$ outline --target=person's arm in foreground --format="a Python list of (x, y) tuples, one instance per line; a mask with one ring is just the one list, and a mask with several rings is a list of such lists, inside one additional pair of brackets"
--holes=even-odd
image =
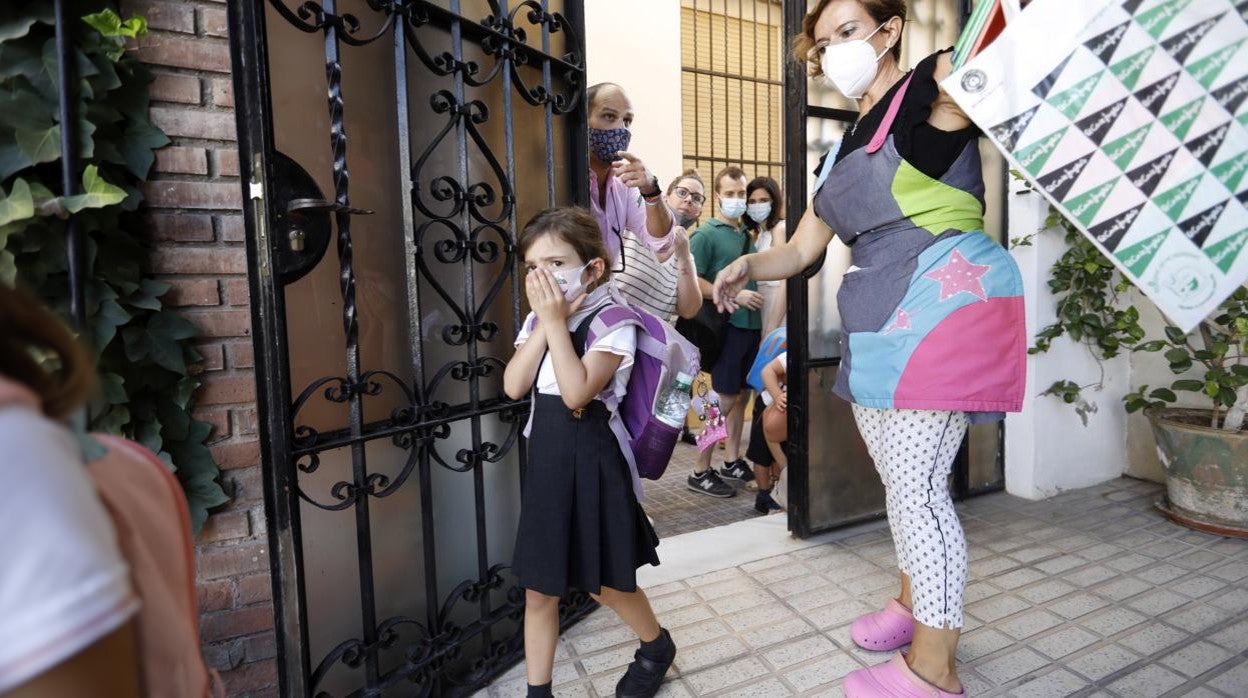
[(833, 231), (817, 217), (812, 207), (807, 209), (791, 238), (784, 245), (774, 245), (763, 252), (750, 254), (737, 259), (719, 272), (714, 284), (713, 299), (721, 311), (734, 311), (742, 304), (736, 299), (749, 280), (778, 280), (791, 278), (815, 263), (834, 239)]

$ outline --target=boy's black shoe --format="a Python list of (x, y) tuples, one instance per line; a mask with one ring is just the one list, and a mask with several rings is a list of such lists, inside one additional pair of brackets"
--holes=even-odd
[(645, 643), (635, 654), (633, 662), (629, 664), (624, 675), (617, 684), (615, 691), (616, 698), (651, 698), (656, 695), (676, 655), (676, 648), (667, 629), (661, 629), (660, 637), (650, 643)]
[(730, 463), (726, 461), (719, 474), (724, 478), (745, 482), (749, 482), (754, 480), (753, 470), (747, 462), (742, 459), (738, 459)]
[(680, 441), (686, 444), (693, 445), (697, 445), (696, 435), (689, 428), (682, 429)]
[(687, 488), (698, 493), (720, 498), (728, 498), (736, 495), (736, 490), (730, 485), (722, 481), (718, 475), (712, 467), (700, 475), (692, 473), (687, 480)]
[(782, 508), (771, 496), (770, 490), (760, 490), (756, 495), (754, 509), (760, 514), (767, 514), (773, 511), (781, 510)]

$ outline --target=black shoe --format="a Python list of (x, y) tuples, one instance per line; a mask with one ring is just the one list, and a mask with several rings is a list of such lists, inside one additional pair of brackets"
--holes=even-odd
[(687, 488), (701, 494), (721, 498), (728, 498), (736, 495), (736, 490), (730, 485), (722, 481), (713, 468), (700, 475), (692, 474), (687, 478)]
[(756, 495), (754, 509), (760, 514), (767, 514), (773, 511), (781, 510), (782, 508), (771, 496), (770, 491), (766, 491), (760, 490)]
[(749, 482), (754, 480), (753, 470), (748, 463), (740, 458), (730, 463), (726, 461), (720, 472), (721, 477), (742, 482)]
[(686, 428), (681, 431), (680, 441), (686, 444), (693, 445), (697, 445), (697, 437), (692, 431)]
[(656, 695), (676, 655), (676, 647), (666, 629), (661, 629), (661, 634), (666, 640), (663, 656), (659, 658), (646, 657), (640, 649), (635, 653), (633, 662), (629, 664), (624, 675), (617, 684), (615, 691), (616, 698), (651, 698)]

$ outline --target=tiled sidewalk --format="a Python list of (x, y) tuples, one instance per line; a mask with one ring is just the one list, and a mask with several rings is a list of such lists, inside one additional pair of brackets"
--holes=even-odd
[[(660, 481), (643, 480), (646, 497), (643, 508), (653, 520), (656, 532), (662, 539), (691, 532), (725, 525), (757, 516), (753, 508), (755, 492), (736, 482), (725, 480), (737, 489), (737, 496), (730, 498), (715, 498), (689, 490), (686, 485), (687, 478), (693, 470), (696, 460), (697, 450), (695, 446), (678, 443), (669, 466)], [(717, 448), (712, 464), (717, 470), (723, 465), (724, 451)], [(742, 454), (749, 438), (743, 438)]]
[[(1167, 522), (1152, 508), (1159, 486), (1124, 479), (1035, 503), (998, 493), (958, 505), (970, 542), (972, 560), (965, 633), (959, 651), (961, 676), (970, 696), (1248, 696), (1248, 543), (1195, 532)], [(817, 545), (709, 571), (648, 589), (663, 624), (672, 629), (680, 653), (660, 696), (837, 696), (842, 677), (853, 669), (885, 660), (888, 655), (859, 651), (848, 638), (848, 624), (862, 612), (879, 606), (895, 589), (895, 564), (886, 526), (879, 522), (825, 536)], [(630, 632), (607, 609), (600, 609), (560, 639), (555, 675), (556, 696), (609, 696), (636, 646)], [(524, 695), (522, 664), (490, 687), (490, 696)], [(684, 535), (667, 546), (670, 553), (688, 549), (693, 536), (723, 536), (728, 529)], [(758, 526), (758, 519), (734, 526)]]

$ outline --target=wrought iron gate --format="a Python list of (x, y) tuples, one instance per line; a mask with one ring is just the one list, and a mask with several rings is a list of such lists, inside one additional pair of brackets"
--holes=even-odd
[[(580, 0), (325, 0), (317, 2), (248, 1), (229, 4), (240, 145), (242, 152), (262, 444), (283, 695), (450, 695), (468, 693), (520, 657), (523, 597), (507, 569), (515, 534), (523, 453), (517, 446), (529, 405), (504, 398), (500, 377), (521, 313), (515, 237), (519, 224), (542, 207), (588, 200), (581, 4)], [(583, 595), (564, 604), (565, 623), (591, 608)]]

